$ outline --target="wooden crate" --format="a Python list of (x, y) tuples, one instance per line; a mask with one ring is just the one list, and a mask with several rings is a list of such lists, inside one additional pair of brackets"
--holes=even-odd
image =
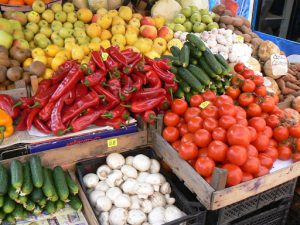
[(15, 84), (16, 88), (15, 89), (7, 90), (0, 91), (0, 94), (6, 94), (12, 97), (15, 101), (19, 100), (20, 97), (26, 97), (28, 96), (28, 92), (26, 84), (24, 80), (19, 80), (21, 81), (16, 81)]

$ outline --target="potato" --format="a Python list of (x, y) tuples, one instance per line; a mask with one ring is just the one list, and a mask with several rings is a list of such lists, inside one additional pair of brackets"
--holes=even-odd
[(240, 31), (245, 34), (251, 34), (252, 32), (252, 30), (246, 26), (244, 25), (243, 25), (239, 27)]
[(232, 12), (231, 11), (226, 9), (225, 11), (224, 9), (223, 15), (230, 16), (232, 17)]
[(22, 76), (23, 69), (20, 67), (12, 67), (8, 69), (7, 72), (7, 78), (12, 81), (14, 82), (20, 80)]
[(241, 35), (244, 34), (240, 31), (236, 29), (232, 32), (235, 33), (237, 35), (243, 36)]
[(213, 19), (214, 22), (219, 22), (220, 20), (220, 15), (216, 14), (215, 13), (215, 17)]
[(10, 67), (20, 66), (20, 63), (16, 60), (11, 59), (10, 62)]
[(262, 39), (258, 38), (252, 38), (251, 43), (256, 46), (259, 47), (259, 45), (264, 41)]
[(231, 25), (233, 21), (233, 18), (229, 16), (221, 16), (220, 18), (220, 22), (226, 24), (227, 25)]
[(253, 32), (250, 34), (252, 38), (259, 38), (259, 36), (255, 33)]
[(251, 42), (251, 38), (252, 39), (250, 35), (248, 34), (242, 34), (243, 38), (244, 36), (244, 41), (248, 43)]
[(221, 28), (227, 29), (227, 28), (226, 24), (222, 23), (220, 23), (219, 26)]
[(236, 28), (232, 25), (227, 25), (227, 29), (234, 31), (235, 29)]
[(8, 79), (7, 79), (2, 83), (6, 86), (7, 86), (13, 83), (13, 82)]
[(217, 6), (213, 7), (212, 12), (214, 12), (214, 13), (219, 15), (223, 15), (225, 9), (226, 9), (225, 5), (221, 4), (218, 4), (220, 5), (215, 5)]
[(239, 27), (243, 25), (243, 19), (242, 19), (238, 17), (233, 17), (232, 25), (236, 27)]

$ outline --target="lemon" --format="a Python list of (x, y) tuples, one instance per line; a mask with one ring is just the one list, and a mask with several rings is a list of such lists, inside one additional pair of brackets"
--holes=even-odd
[(57, 45), (51, 44), (52, 45), (48, 45), (45, 50), (46, 54), (51, 57), (54, 57), (60, 50), (60, 49)]
[(119, 16), (126, 21), (129, 21), (132, 17), (132, 9), (130, 7), (126, 6), (121, 6), (119, 9)]
[(111, 31), (113, 35), (118, 34), (122, 34), (124, 35), (126, 30), (125, 25), (119, 24), (118, 25), (114, 25), (112, 26)]
[(113, 18), (112, 21), (112, 26), (115, 25), (120, 25), (118, 24), (126, 25), (126, 23), (121, 17), (117, 16), (113, 17), (111, 18)]
[(44, 71), (43, 77), (44, 79), (48, 79), (52, 77), (53, 71), (52, 69), (46, 68), (45, 73)]
[(62, 64), (67, 60), (66, 57), (61, 56), (58, 56), (54, 57), (51, 63), (51, 66), (52, 70), (55, 70)]
[(75, 44), (76, 43), (76, 39), (74, 37), (70, 37), (68, 38), (67, 38), (63, 41), (66, 43), (74, 43)]
[(110, 16), (112, 18), (118, 15), (118, 11), (114, 9), (115, 10), (109, 10), (107, 14), (109, 15), (107, 16)]
[(181, 39), (179, 39), (173, 38), (175, 39), (172, 39), (168, 42), (167, 47), (170, 52), (171, 47), (174, 46), (178, 47), (180, 50), (183, 46), (183, 45), (181, 41), (179, 40)]
[(102, 41), (103, 40), (107, 40), (111, 39), (112, 35), (110, 31), (108, 30), (103, 30), (100, 37)]
[(124, 35), (120, 34), (117, 34), (113, 35), (113, 36), (111, 40), (112, 45), (121, 45), (125, 46), (126, 44), (126, 40)]
[(91, 21), (93, 16), (93, 15), (92, 11), (86, 8), (82, 8), (77, 11), (77, 16), (78, 20), (83, 21), (81, 22), (87, 23)]
[(85, 55), (88, 55), (90, 52), (90, 48), (86, 45), (82, 45), (80, 46), (83, 50)]
[(51, 68), (51, 62), (52, 64), (53, 57), (48, 57), (47, 60), (47, 65), (46, 66), (50, 68)]
[(96, 37), (100, 37), (101, 33), (101, 26), (100, 26), (95, 23), (93, 23), (87, 26), (89, 27), (86, 28), (86, 32), (88, 36), (92, 38)]
[(65, 47), (64, 48), (69, 51), (71, 51), (75, 44), (76, 46), (76, 44), (71, 42), (67, 42), (66, 44), (65, 42)]
[(39, 48), (34, 48), (32, 51), (32, 57), (35, 58), (37, 56), (41, 55), (45, 55), (45, 53), (43, 49)]
[(145, 54), (145, 55), (150, 58), (152, 59), (157, 58), (161, 57), (160, 56), (160, 54), (158, 54), (158, 53), (154, 51), (151, 51)]
[(71, 52), (67, 50), (63, 50), (59, 52), (58, 52), (55, 57), (64, 57), (67, 61), (67, 59), (71, 59)]
[(76, 45), (75, 45), (72, 50), (71, 53), (72, 59), (75, 60), (81, 60), (83, 59), (85, 55), (83, 50), (80, 46)]
[(91, 51), (99, 51), (100, 49), (101, 43), (93, 42), (91, 44), (90, 42), (88, 46)]
[(143, 17), (144, 16), (139, 13), (134, 13), (132, 16), (132, 18), (136, 18), (140, 20), (143, 18)]
[(33, 61), (33, 59), (31, 58), (27, 58), (23, 63), (23, 67), (26, 67), (30, 66)]
[(107, 29), (111, 26), (112, 22), (112, 17), (111, 17), (107, 14), (98, 19), (96, 23), (103, 29)]
[(100, 42), (100, 46), (104, 48), (108, 48), (112, 45), (111, 44), (109, 40), (104, 40)]
[(163, 52), (163, 55), (172, 55), (172, 54), (169, 50), (165, 50), (167, 51)]
[(133, 45), (138, 39), (138, 35), (136, 33), (130, 32), (126, 32), (125, 36), (126, 40), (126, 43), (129, 45)]
[(46, 65), (47, 65), (47, 57), (44, 55), (40, 55), (36, 56), (33, 60), (34, 61), (39, 61)]
[(96, 13), (97, 15), (102, 16), (106, 15), (108, 12), (109, 11), (105, 8), (102, 7), (98, 9)]

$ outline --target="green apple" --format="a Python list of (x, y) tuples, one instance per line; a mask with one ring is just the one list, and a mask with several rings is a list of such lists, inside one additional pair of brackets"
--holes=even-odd
[(179, 14), (175, 16), (173, 20), (174, 23), (179, 24), (183, 24), (186, 20), (186, 18), (183, 14)]
[(2, 18), (0, 18), (0, 30), (2, 30), (9, 34), (12, 34), (13, 30), (11, 23), (10, 24), (9, 20)]
[(48, 9), (44, 11), (42, 15), (42, 18), (48, 22), (49, 23), (53, 22), (54, 18), (54, 14), (52, 10)]
[(25, 29), (24, 32), (24, 36), (25, 38), (29, 43), (32, 39), (33, 41), (34, 35), (34, 34), (31, 30)]
[(29, 42), (30, 49), (32, 49), (36, 48), (36, 46), (33, 40)]
[(20, 22), (16, 20), (10, 19), (9, 21), (11, 26), (13, 30), (22, 30), (22, 26)]
[(191, 5), (193, 6), (190, 6), (190, 7), (192, 11), (192, 13), (197, 12), (199, 12), (199, 9), (195, 6)]
[(74, 37), (70, 37), (68, 38), (67, 38), (63, 41), (66, 43), (71, 42), (72, 43), (76, 43), (76, 39)]
[(44, 26), (46, 27), (41, 27), (40, 29), (40, 33), (41, 33), (45, 34), (49, 39), (50, 35), (51, 37), (52, 31), (50, 27), (48, 27)]
[(200, 13), (202, 16), (205, 15), (210, 15), (210, 12), (206, 9), (202, 9), (201, 8)]
[(176, 23), (169, 23), (167, 26), (172, 30), (174, 30), (175, 24)]
[(77, 38), (80, 37), (86, 37), (87, 36), (85, 30), (81, 28), (75, 28), (74, 31), (73, 35), (75, 35), (73, 36)]
[(181, 13), (186, 17), (190, 17), (192, 15), (192, 11), (191, 7), (185, 7), (181, 9)]
[(63, 26), (61, 22), (56, 20), (52, 22), (51, 25), (51, 29), (54, 31), (59, 31), (62, 27)]
[(174, 30), (175, 32), (180, 31), (185, 32), (186, 31), (185, 27), (181, 24), (176, 24), (174, 28)]
[(74, 12), (71, 12), (67, 13), (67, 21), (73, 23), (75, 23), (77, 20), (77, 14)]
[(37, 0), (33, 2), (32, 7), (33, 11), (37, 12), (38, 13), (43, 13), (45, 11), (46, 7), (45, 3), (44, 2), (40, 0)]
[(210, 31), (213, 29), (216, 29), (214, 28), (218, 29), (219, 27), (218, 23), (214, 22), (210, 23), (207, 25), (207, 30)]
[(46, 20), (40, 20), (38, 24), (40, 28), (41, 27), (46, 27), (44, 26), (48, 27), (49, 24), (48, 23)]
[(193, 24), (197, 22), (201, 22), (201, 17), (200, 13), (196, 13), (198, 12), (194, 13), (193, 13), (190, 18), (190, 20)]
[(25, 39), (25, 38), (24, 34), (22, 30), (14, 30), (13, 34), (13, 38), (14, 40), (19, 39)]
[(51, 40), (56, 39), (54, 38), (60, 37), (57, 31), (56, 31), (52, 33), (51, 36)]
[(192, 22), (188, 21), (186, 21), (183, 25), (185, 28), (187, 32), (191, 32), (193, 30), (193, 26)]
[(39, 39), (36, 44), (37, 44), (37, 46), (43, 49), (47, 48), (47, 46), (51, 44), (51, 41), (47, 38), (42, 38), (44, 39)]
[(102, 40), (98, 37), (95, 37), (91, 39), (91, 43), (100, 43), (101, 41)]
[(0, 40), (1, 46), (2, 44), (5, 48), (9, 49), (11, 46), (13, 42), (13, 39), (11, 35), (7, 33), (3, 30), (0, 30)]
[(47, 39), (46, 35), (41, 33), (39, 33), (35, 35), (34, 40), (37, 45), (38, 40), (41, 39)]
[(59, 32), (60, 37), (64, 39), (72, 36), (73, 32), (73, 30), (69, 28), (64, 27), (60, 29)]
[(40, 16), (37, 12), (33, 11), (32, 11), (27, 14), (27, 18), (29, 22), (38, 23), (40, 20)]
[(56, 37), (56, 38), (52, 40), (54, 44), (60, 47), (63, 47), (64, 45), (64, 40), (60, 37)]
[(84, 30), (85, 27), (83, 22), (81, 21), (77, 21), (74, 23), (74, 27), (83, 28)]
[(202, 15), (201, 19), (203, 23), (208, 24), (213, 22), (213, 20), (211, 16), (209, 15)]
[(60, 11), (56, 13), (55, 14), (55, 20), (57, 20), (63, 23), (67, 20), (67, 15), (64, 11)]
[(74, 12), (75, 10), (75, 8), (73, 4), (69, 2), (68, 2), (64, 4), (63, 7), (63, 11), (67, 13)]
[(35, 34), (39, 31), (39, 26), (35, 23), (30, 22), (26, 24), (26, 29), (27, 29), (31, 31)]
[(13, 43), (13, 46), (15, 46), (22, 49), (28, 49), (30, 48), (29, 44), (26, 40), (22, 39), (17, 39), (19, 40), (15, 40)]
[(193, 32), (197, 33), (201, 33), (201, 32), (205, 31), (206, 27), (206, 24), (200, 22), (196, 22), (195, 24), (194, 22), (193, 28)]
[(69, 22), (65, 22), (63, 25), (63, 27), (64, 27), (68, 28), (73, 29), (73, 24)]
[(82, 37), (78, 37), (77, 40), (78, 44), (81, 45), (87, 45), (89, 42), (89, 40), (87, 36), (84, 37), (80, 36)]
[(62, 5), (59, 3), (55, 3), (51, 5), (51, 10), (55, 13), (60, 12), (58, 11), (62, 11)]

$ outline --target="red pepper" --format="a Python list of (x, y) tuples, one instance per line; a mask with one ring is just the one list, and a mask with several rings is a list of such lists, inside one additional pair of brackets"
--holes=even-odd
[(154, 61), (153, 68), (154, 70), (157, 74), (161, 80), (162, 80), (166, 83), (170, 83), (174, 82), (175, 78), (175, 75), (169, 71), (165, 71), (158, 67), (157, 63), (155, 62)]
[(113, 119), (119, 117), (121, 117), (122, 116), (124, 111), (126, 111), (126, 110), (123, 106), (119, 105), (118, 106), (113, 109), (113, 110), (106, 112), (103, 114), (101, 114), (101, 117), (107, 119)]
[(55, 102), (56, 101), (65, 94), (75, 87), (76, 84), (80, 79), (82, 75), (83, 77), (83, 73), (78, 64), (76, 64), (69, 72), (68, 74), (60, 84), (53, 95), (51, 97), (49, 101), (51, 102)]
[(30, 106), (34, 104), (34, 98), (32, 97), (20, 97), (19, 101), (16, 103), (15, 104), (13, 107), (20, 107), (22, 109), (26, 109)]
[(108, 50), (109, 51), (109, 55), (115, 60), (124, 66), (128, 65), (127, 58), (125, 58), (125, 56), (120, 52), (119, 47), (115, 46), (111, 46)]
[(127, 54), (133, 53), (133, 52), (132, 48), (128, 48), (123, 50), (120, 52), (124, 55), (128, 55)]
[(119, 118), (111, 119), (97, 119), (94, 123), (95, 125), (100, 126), (110, 126), (114, 128), (115, 129), (120, 129), (120, 128), (125, 126), (125, 121), (121, 119), (123, 118), (117, 117)]
[(123, 78), (124, 85), (123, 86), (121, 90), (120, 97), (120, 98), (122, 101), (126, 101), (130, 100), (132, 96), (132, 92), (136, 91), (135, 90), (133, 86), (133, 82), (131, 78), (129, 76), (125, 75)]
[(34, 103), (30, 108), (40, 107), (40, 108), (45, 106), (48, 102), (49, 100), (56, 91), (59, 85), (57, 84), (54, 85), (48, 89), (44, 90), (45, 91), (39, 94), (40, 95), (35, 95), (34, 98)]
[(100, 51), (101, 52), (97, 51), (93, 51), (91, 55), (93, 60), (97, 66), (98, 66), (100, 70), (105, 71), (107, 70), (102, 58), (102, 54), (101, 56), (102, 52)]
[(151, 65), (147, 65), (146, 66), (145, 61), (140, 61), (136, 66), (134, 72), (138, 71), (141, 72), (147, 72), (154, 69), (152, 67)]
[(70, 90), (70, 91), (66, 98), (64, 102), (66, 105), (70, 105), (73, 104), (76, 98), (76, 91), (77, 90), (74, 89)]
[(41, 108), (37, 107), (35, 108), (33, 108), (29, 113), (26, 120), (26, 124), (27, 130), (30, 130), (34, 119), (38, 114), (40, 112)]
[(164, 87), (167, 91), (167, 92), (171, 94), (172, 100), (173, 98), (173, 94), (177, 91), (178, 87), (178, 84), (177, 83), (173, 81), (172, 83), (165, 83)]
[(168, 110), (169, 109), (171, 105), (172, 99), (171, 95), (168, 93), (167, 93), (163, 101), (159, 104), (158, 109), (164, 111)]
[(16, 128), (17, 131), (23, 131), (27, 130), (27, 126), (26, 124), (27, 118), (31, 109), (27, 109), (29, 108), (25, 109), (22, 112), (21, 116), (17, 125)]
[(52, 81), (51, 79), (46, 79), (42, 80), (39, 84), (38, 87), (34, 96), (42, 94), (44, 91), (51, 87), (53, 82)]
[(88, 65), (88, 67), (91, 71), (92, 72), (94, 73), (96, 70), (96, 64), (93, 60), (89, 60)]
[(170, 64), (169, 59), (165, 58), (167, 59), (156, 60), (156, 62), (155, 62), (159, 68), (163, 69), (164, 70), (171, 70), (171, 68), (172, 68)]
[(133, 85), (134, 91), (140, 91), (142, 88), (143, 84), (143, 80), (140, 76), (133, 74), (131, 74), (132, 77), (134, 81)]
[(104, 97), (106, 102), (111, 103), (111, 101), (114, 105), (118, 105), (120, 102), (121, 101), (110, 92), (103, 87), (99, 85), (95, 85), (97, 86), (92, 87), (92, 91), (93, 89), (97, 94), (105, 96)]
[(132, 71), (137, 75), (142, 78), (143, 84), (144, 85), (146, 85), (148, 82), (145, 74), (136, 70)]
[(152, 89), (154, 88), (147, 88), (145, 89), (140, 91), (133, 94), (132, 99), (132, 101), (145, 100), (159, 97), (160, 96), (165, 96), (166, 94), (166, 90), (162, 88)]
[(93, 107), (99, 105), (99, 97), (96, 92), (90, 91), (87, 95), (82, 97), (82, 98), (77, 100), (74, 105), (73, 105), (69, 108), (66, 110), (64, 110), (63, 119), (63, 123), (64, 123), (70, 120), (81, 113), (83, 111), (88, 108)]
[(118, 78), (119, 79), (120, 78), (122, 74), (121, 73), (118, 69), (113, 70), (115, 71), (109, 71), (109, 74), (111, 78)]
[(51, 130), (55, 135), (60, 136), (64, 134), (66, 129), (65, 125), (63, 124), (62, 115), (62, 111), (64, 104), (64, 102), (67, 97), (67, 95), (65, 95), (61, 97), (56, 103), (51, 114)]
[(85, 77), (83, 83), (87, 86), (89, 87), (92, 86), (99, 84), (101, 80), (105, 77), (106, 73), (106, 71), (99, 70), (97, 71), (96, 72)]
[(48, 134), (52, 133), (51, 132), (51, 131), (48, 126), (41, 121), (38, 117), (35, 117), (33, 123), (36, 129), (43, 133)]
[(57, 102), (48, 102), (41, 110), (39, 113), (39, 116), (43, 121), (47, 121), (51, 119), (51, 114), (56, 103)]
[(80, 98), (86, 95), (87, 95), (88, 91), (88, 88), (84, 85), (82, 83), (78, 83), (75, 88), (76, 99)]
[(145, 74), (147, 75), (145, 75), (148, 82), (150, 86), (150, 88), (161, 88), (162, 84), (161, 85), (161, 81), (156, 72), (152, 70), (149, 71)]
[(157, 119), (156, 114), (153, 110), (148, 110), (144, 112), (142, 116), (142, 117), (144, 121), (150, 124), (153, 124), (156, 120)]
[(133, 101), (130, 107), (131, 111), (134, 113), (139, 113), (144, 112), (148, 110), (150, 110), (154, 108), (159, 105), (162, 100), (166, 97), (164, 96), (159, 96), (161, 97), (153, 98), (154, 99), (141, 100)]
[(116, 78), (114, 78), (110, 79), (107, 83), (109, 92), (110, 91), (115, 97), (118, 97), (121, 89), (121, 84), (120, 80)]
[(112, 71), (117, 71), (118, 67), (119, 67), (119, 63), (114, 60), (109, 54), (106, 58), (105, 60), (104, 58), (105, 67), (106, 65), (107, 70)]
[[(76, 61), (72, 60), (73, 61), (68, 60), (57, 68), (54, 72), (50, 80), (55, 84), (61, 82), (69, 72), (76, 63)], [(41, 81), (42, 82), (45, 80)]]
[(0, 109), (1, 109), (8, 113), (11, 118), (15, 119), (19, 116), (20, 112), (20, 109), (18, 107), (14, 107), (14, 100), (8, 95), (4, 94), (0, 94)]
[(122, 71), (124, 74), (128, 74), (127, 75), (132, 73), (134, 69), (141, 59), (141, 57), (140, 55), (137, 59), (129, 64), (128, 64), (124, 67), (123, 67)]
[(127, 60), (128, 64), (132, 64), (132, 63), (137, 61), (138, 62), (142, 60), (142, 53), (133, 52), (131, 53), (125, 55), (125, 56)]

